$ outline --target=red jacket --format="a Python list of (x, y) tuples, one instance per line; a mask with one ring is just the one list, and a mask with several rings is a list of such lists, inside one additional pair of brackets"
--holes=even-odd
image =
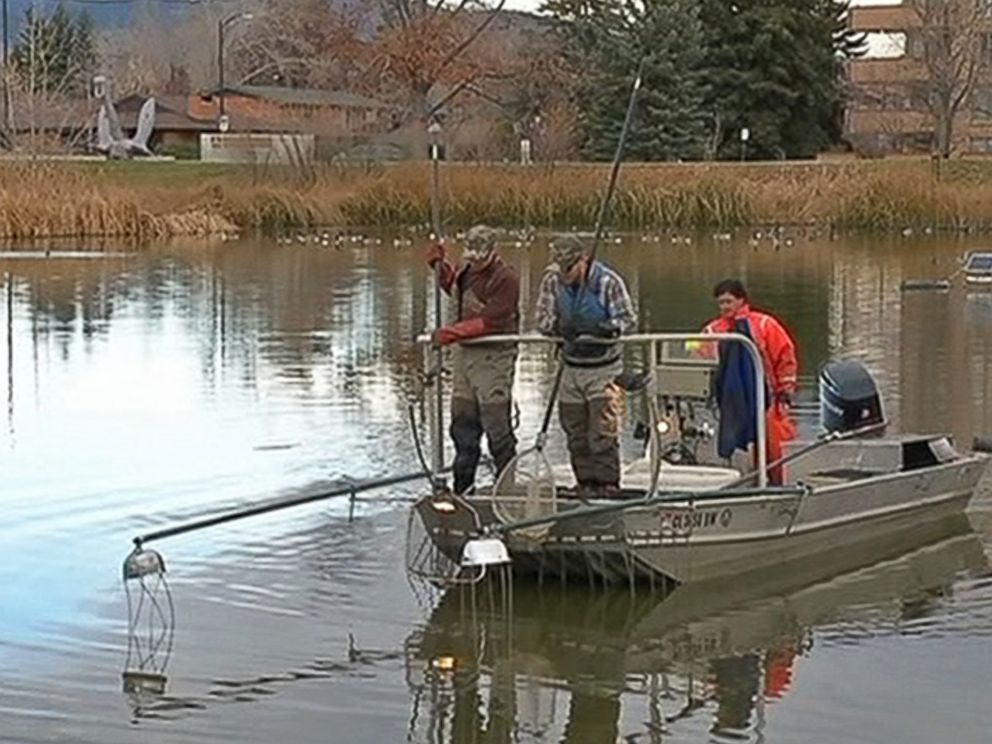
[[(743, 319), (747, 321), (753, 339), (761, 352), (765, 374), (773, 395), (794, 394), (797, 387), (797, 373), (798, 367), (795, 344), (791, 337), (779, 321), (771, 315), (752, 309), (746, 304), (739, 312), (734, 321)], [(704, 329), (704, 333), (725, 333), (734, 332), (735, 327), (733, 322), (720, 317), (707, 324)]]
[(519, 279), (515, 271), (498, 256), (494, 256), (483, 269), (473, 269), (466, 266), (457, 268), (447, 260), (441, 259), (439, 274), (440, 284), (445, 293), (456, 296), (458, 307), (458, 321), (438, 330), (436, 341), (442, 346), (485, 335), (515, 333), (519, 330)]

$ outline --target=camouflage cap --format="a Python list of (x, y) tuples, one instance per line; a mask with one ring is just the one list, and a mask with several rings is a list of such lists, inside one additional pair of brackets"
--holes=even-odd
[(559, 266), (562, 271), (567, 271), (582, 257), (588, 254), (590, 250), (585, 240), (577, 234), (570, 233), (557, 236), (551, 241), (551, 260)]
[(475, 261), (485, 260), (492, 254), (496, 247), (497, 230), (484, 225), (476, 225), (469, 229), (465, 237), (464, 243), (463, 256), (466, 260)]

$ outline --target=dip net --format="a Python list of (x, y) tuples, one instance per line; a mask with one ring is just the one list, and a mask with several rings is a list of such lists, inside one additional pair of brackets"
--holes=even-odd
[[(552, 516), (558, 512), (557, 490), (554, 470), (545, 450), (546, 439), (542, 433), (535, 446), (520, 453), (511, 460), (499, 475), (494, 485), (492, 496), (492, 506), (495, 517), (505, 524)], [(514, 535), (536, 539), (544, 537), (551, 528), (551, 523), (514, 529)]]

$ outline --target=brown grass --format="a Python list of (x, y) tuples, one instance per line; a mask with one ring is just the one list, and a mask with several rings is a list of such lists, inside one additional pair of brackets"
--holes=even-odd
[[(615, 226), (631, 229), (680, 228), (725, 228), (754, 224), (828, 224), (851, 229), (902, 229), (908, 227), (928, 227), (940, 230), (992, 230), (992, 161), (977, 160), (944, 162), (939, 179), (926, 159), (894, 159), (890, 161), (856, 161), (767, 164), (632, 164), (624, 167), (610, 221)], [(478, 221), (507, 226), (564, 227), (593, 225), (608, 171), (606, 165), (572, 165), (523, 169), (518, 167), (453, 165), (445, 167), (443, 204), (446, 223), (460, 227)], [(377, 225), (424, 223), (430, 210), (426, 168), (406, 166), (392, 169), (358, 186), (339, 205), (344, 218), (351, 223)]]
[[(304, 172), (273, 169), (263, 171), (243, 167), (150, 163), (94, 164), (0, 162), (0, 239), (123, 236), (142, 240), (181, 236), (210, 236), (248, 230), (273, 231), (317, 225), (397, 226), (426, 224), (430, 213), (429, 171), (425, 163), (370, 168), (329, 166)], [(732, 227), (753, 224), (831, 224), (840, 228), (881, 230), (926, 227), (938, 230), (992, 230), (992, 161), (974, 159), (946, 162), (938, 179), (929, 161), (921, 159), (763, 164), (631, 164), (624, 166), (610, 221), (614, 226), (631, 229)], [(445, 164), (442, 173), (443, 217), (450, 228), (481, 222), (497, 225), (588, 229), (594, 222), (609, 165), (575, 164), (526, 168), (502, 165)]]

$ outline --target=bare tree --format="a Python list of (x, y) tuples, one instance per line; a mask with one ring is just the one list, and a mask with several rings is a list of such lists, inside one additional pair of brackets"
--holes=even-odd
[(341, 89), (381, 96), (397, 105), (401, 120), (425, 120), (498, 67), (497, 55), (486, 53), (479, 43), (497, 19), (506, 0), (369, 0), (365, 2), (348, 2), (344, 0), (260, 0), (255, 20), (247, 30), (235, 63), (242, 78), (257, 83)]
[(236, 72), (246, 83), (344, 90), (356, 90), (369, 87), (363, 75), (368, 62), (372, 40), (369, 33), (375, 27), (375, 16), (370, 3), (338, 4), (324, 0), (262, 0), (252, 23), (245, 31), (243, 39), (231, 60)]
[[(202, 91), (216, 86), (219, 78), (217, 66), (218, 21), (229, 7), (211, 3), (191, 4), (179, 17), (164, 5), (150, 3), (137, 8), (126, 28), (105, 30), (99, 40), (99, 55), (104, 73), (113, 79), (115, 91), (120, 94), (135, 93), (162, 93), (168, 88), (176, 89), (180, 77), (185, 80), (186, 92)], [(243, 68), (239, 65), (241, 48), (255, 24), (243, 24), (236, 25), (229, 33), (227, 43), (231, 64), (225, 65), (228, 78), (239, 81), (244, 79)], [(244, 8), (254, 8), (256, 4), (248, 3)]]
[(972, 100), (976, 87), (987, 71), (990, 51), (987, 40), (990, 29), (990, 0), (907, 0), (907, 4), (918, 16), (919, 26), (912, 31), (918, 38), (918, 51), (922, 65), (927, 96), (927, 106), (933, 119), (935, 152), (947, 158), (953, 149), (955, 121)]
[(72, 35), (53, 33), (51, 24), (42, 16), (33, 16), (33, 21), (23, 24), (14, 56), (15, 64), (7, 70), (6, 86), (10, 96), (14, 130), (18, 133), (16, 145), (30, 152), (71, 149), (83, 142), (90, 130), (88, 123), (92, 107), (89, 99), (80, 95), (80, 84), (87, 85), (92, 62), (90, 54), (78, 54), (77, 41)]
[(468, 87), (479, 84), (498, 69), (498, 60), (469, 53), (497, 19), (507, 0), (498, 0), (491, 6), (480, 0), (460, 0), (450, 3), (440, 0), (378, 0), (382, 15), (370, 66), (384, 85), (391, 88), (405, 106), (404, 118), (426, 121), (446, 106)]

